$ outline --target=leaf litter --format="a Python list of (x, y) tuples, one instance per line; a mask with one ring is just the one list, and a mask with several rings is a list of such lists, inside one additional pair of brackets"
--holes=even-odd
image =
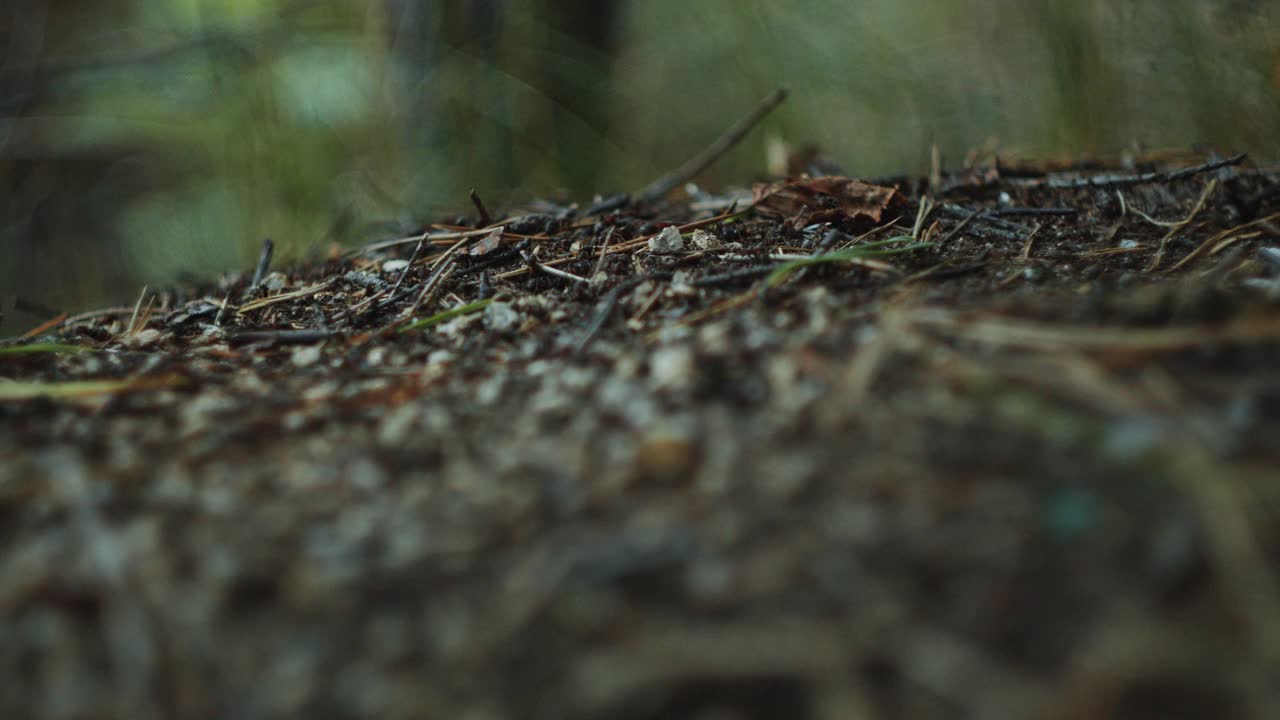
[(65, 318), (0, 349), (1, 676), (0, 715), (7, 717), (519, 717), (523, 718), (864, 717), (1272, 717), (1280, 707), (1280, 554), (1280, 308), (1275, 291), (1280, 177), (1243, 161), (1134, 159), (1074, 166), (990, 165), (927, 178), (795, 178), (721, 196), (627, 198), (589, 208), (543, 202), (494, 218), (455, 218), (306, 264), (226, 276), (213, 285), (144, 292), (135, 307)]

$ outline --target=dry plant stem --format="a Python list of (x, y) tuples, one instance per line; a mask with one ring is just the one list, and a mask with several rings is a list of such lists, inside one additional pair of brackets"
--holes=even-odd
[(674, 189), (691, 180), (740, 142), (761, 120), (786, 99), (788, 92), (785, 88), (779, 88), (768, 96), (751, 112), (728, 129), (708, 147), (687, 161), (674, 171), (658, 178), (636, 194), (636, 199), (643, 203), (651, 203), (662, 198)]
[(389, 293), (386, 288), (371, 295), (364, 300), (333, 318), (333, 322), (338, 325), (342, 325), (351, 319), (360, 315), (376, 301)]
[(347, 254), (358, 254), (375, 251), (425, 240), (429, 244), (451, 243), (457, 240), (472, 238), (489, 234), (496, 230), (502, 230), (506, 225), (499, 224), (472, 230), (453, 232), (432, 233), (429, 231), (408, 237), (376, 242), (362, 246), (351, 251)]
[(443, 278), (447, 276), (456, 263), (456, 258), (450, 257), (438, 266), (436, 270), (426, 283), (412, 305), (399, 321), (393, 323), (393, 327), (408, 321), (414, 317), (420, 309), (432, 299), (442, 283)]
[(1148, 246), (1139, 245), (1132, 247), (1116, 247), (1078, 253), (1075, 257), (1093, 259), (1118, 255), (1130, 254), (1144, 252), (1148, 250)]
[(271, 305), (315, 294), (324, 290), (334, 283), (334, 279), (330, 278), (324, 282), (305, 288), (245, 303), (237, 310), (237, 314), (243, 314)]
[(221, 326), (221, 321), (226, 310), (230, 305), (230, 300), (231, 294), (229, 291), (224, 297), (220, 304), (218, 304), (218, 311), (215, 316), (213, 324), (216, 328)]
[[(112, 316), (127, 315), (132, 313), (133, 307), (116, 307), (112, 308), (105, 308), (79, 313), (68, 318), (63, 323), (69, 326), (79, 323), (104, 317)], [(217, 306), (220, 303), (215, 299), (209, 299), (210, 304)]]
[[(529, 274), (531, 271), (527, 265), (526, 266), (494, 275), (493, 280), (502, 280)], [(552, 267), (566, 264), (572, 262), (577, 259), (576, 255), (567, 256), (539, 263), (543, 267)]]
[(1041, 225), (1036, 225), (1029, 235), (1027, 237), (1018, 259), (1023, 262), (1026, 262), (1030, 260), (1030, 254), (1033, 244), (1034, 239), (1042, 227)]
[[(921, 198), (918, 209), (917, 215), (912, 229), (911, 236), (914, 241), (919, 242), (921, 238), (921, 232), (928, 217), (932, 211), (935, 203), (931, 197), (926, 196)], [(890, 225), (894, 224), (891, 221)]]
[(959, 233), (973, 220), (982, 213), (982, 209), (980, 208), (973, 211), (945, 236), (940, 240), (938, 244), (943, 247), (947, 246), (948, 242)]
[(1255, 238), (1264, 235), (1264, 231), (1254, 231), (1252, 232), (1242, 233), (1227, 237), (1211, 248), (1209, 252), (1210, 256), (1216, 255), (1227, 248), (1236, 243), (1241, 241)]
[(401, 285), (414, 264), (417, 260), (424, 244), (426, 238), (422, 238), (417, 244), (408, 262), (399, 275), (396, 281), (388, 293), (394, 295)]
[(445, 277), (447, 277), (456, 263), (456, 255), (470, 238), (461, 238), (450, 247), (447, 251), (436, 258), (432, 264), (434, 271), (425, 283), (422, 290), (414, 303), (403, 316), (406, 320), (413, 317), (424, 304), (433, 296)]
[(34, 338), (68, 321), (68, 314), (64, 312), (51, 319), (39, 325), (21, 336), (22, 340)]
[[(339, 316), (334, 322), (345, 322), (362, 313), (376, 301), (383, 297), (378, 306), (384, 306), (400, 298), (394, 288), (381, 290)], [(455, 254), (471, 237), (455, 240), (447, 251), (433, 257), (430, 267), (436, 269), (427, 281), (428, 285), (440, 277), (439, 265), (446, 263), (452, 268)], [(416, 261), (417, 255), (417, 248), (414, 254), (401, 276), (401, 280)], [(406, 322), (421, 305), (415, 304), (410, 313), (402, 320)], [(400, 322), (390, 324), (389, 329), (397, 328)], [(419, 302), (423, 299), (425, 290), (418, 295)], [(421, 248), (422, 240), (417, 247)], [(396, 287), (400, 285), (398, 280)]]
[(522, 253), (526, 262), (531, 269), (536, 270), (555, 277), (558, 277), (582, 284), (589, 284), (589, 280), (585, 278), (554, 268), (545, 266), (541, 263), (530, 253)]
[(611, 225), (606, 232), (600, 253), (592, 272), (592, 278), (600, 273), (603, 267), (604, 261), (609, 249), (614, 234), (616, 230), (616, 226)]
[(1268, 223), (1280, 217), (1280, 212), (1221, 232), (1205, 240), (1202, 244), (1173, 266), (1170, 270), (1176, 270), (1208, 251), (1213, 254), (1225, 248), (1229, 243), (1224, 244), (1220, 242), (1227, 239), (1243, 230)]
[(640, 309), (635, 313), (631, 319), (632, 322), (637, 322), (643, 319), (658, 301), (667, 288), (662, 287), (658, 287), (642, 305)]
[(133, 312), (128, 323), (124, 335), (130, 335), (136, 333), (140, 310), (142, 306), (143, 301), (146, 297), (148, 287), (144, 285), (138, 299), (135, 304)]
[[(1148, 272), (1155, 272), (1162, 260), (1169, 240), (1181, 230), (1192, 222), (1203, 209), (1207, 201), (1217, 186), (1217, 179), (1212, 179), (1207, 183), (1196, 204), (1185, 219), (1173, 225), (1162, 238), (1157, 251), (1152, 260), (1151, 264), (1148, 268)], [(1194, 252), (1175, 265), (1170, 270), (1176, 270), (1186, 263), (1195, 253)]]

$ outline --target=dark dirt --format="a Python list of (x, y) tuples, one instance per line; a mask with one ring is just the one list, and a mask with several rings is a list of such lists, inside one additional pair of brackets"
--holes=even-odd
[[(744, 193), (600, 210), (543, 204), (504, 223), (501, 231), (456, 238), (475, 218), (393, 245), (361, 249), (264, 276), (144, 295), (137, 307), (71, 317), (0, 349), (0, 716), (16, 718), (938, 718), (1268, 718), (1280, 716), (1280, 302), (1280, 176), (1236, 162), (1169, 175), (1204, 158), (1150, 157), (1124, 163), (977, 167), (943, 177), (930, 198), (924, 178), (879, 179), (874, 185), (803, 181)], [(776, 270), (792, 259), (826, 252), (842, 260)]]

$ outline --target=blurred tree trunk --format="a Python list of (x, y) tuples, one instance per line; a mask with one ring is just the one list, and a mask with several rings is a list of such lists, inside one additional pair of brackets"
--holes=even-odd
[[(386, 0), (388, 45), (397, 67), (396, 91), (402, 112), (402, 144), (421, 167), (420, 181), (429, 187), (435, 180), (467, 186), (517, 188), (550, 159), (552, 180), (580, 194), (599, 190), (594, 186), (611, 120), (610, 79), (616, 49), (619, 1), (542, 0), (526, 5), (493, 0), (467, 0), (463, 2), (425, 2), (410, 0)], [(522, 98), (522, 88), (537, 95), (532, 103)]]
[[(47, 121), (62, 118), (74, 111), (65, 86), (68, 76), (86, 69), (86, 37), (102, 29), (85, 19), (128, 16), (127, 4), (121, 0), (85, 2), (41, 0), (13, 0), (0, 5), (0, 189), (0, 305), (17, 298), (54, 308), (114, 285), (125, 273), (120, 262), (112, 262), (112, 216), (121, 209), (120, 194), (137, 181), (137, 167), (129, 162), (129, 153), (123, 148), (68, 149)], [(8, 335), (45, 318), (32, 316), (7, 319), (0, 334)]]

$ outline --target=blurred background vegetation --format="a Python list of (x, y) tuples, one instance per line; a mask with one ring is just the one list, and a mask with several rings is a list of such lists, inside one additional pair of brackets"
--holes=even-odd
[(793, 94), (741, 147), (699, 179), (707, 186), (745, 182), (763, 173), (766, 141), (818, 146), (854, 176), (925, 170), (934, 141), (952, 168), (976, 148), (1041, 157), (1196, 144), (1222, 152), (1249, 151), (1265, 162), (1280, 149), (1280, 10), (1270, 0), (862, 0), (523, 0), (367, 0), (363, 3), (274, 0), (6, 0), (0, 12), (0, 305), (7, 315), (0, 336), (47, 318), (47, 311), (132, 302), (141, 283), (162, 284), (250, 267), (264, 237), (292, 256), (407, 231), (446, 212), (466, 212), (472, 186), (495, 209), (544, 195), (588, 202), (594, 194), (633, 189), (680, 163), (779, 84)]

